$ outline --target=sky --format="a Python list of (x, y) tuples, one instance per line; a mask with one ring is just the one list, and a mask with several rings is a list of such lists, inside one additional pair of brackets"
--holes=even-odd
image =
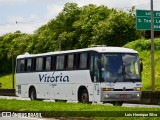
[[(32, 34), (40, 27), (45, 24), (52, 19), (53, 19), (57, 16), (59, 12), (61, 12), (64, 6), (64, 4), (68, 2), (77, 3), (79, 7), (90, 4), (103, 5), (104, 5), (110, 8), (114, 8), (118, 10), (127, 10), (131, 9), (132, 6), (135, 6), (136, 9), (149, 10), (150, 10), (150, 0), (0, 0), (0, 36), (1, 36), (7, 33), (13, 33), (19, 30), (23, 33)], [(154, 2), (154, 10), (160, 10), (160, 0), (153, 0)]]

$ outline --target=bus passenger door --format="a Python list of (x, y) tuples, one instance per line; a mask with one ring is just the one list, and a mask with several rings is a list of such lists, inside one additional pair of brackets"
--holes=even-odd
[(90, 67), (90, 71), (91, 77), (93, 84), (93, 102), (100, 102), (100, 86), (99, 88), (100, 80), (100, 64), (99, 55), (97, 55), (93, 54), (92, 56), (91, 54), (91, 58), (90, 65), (91, 63)]

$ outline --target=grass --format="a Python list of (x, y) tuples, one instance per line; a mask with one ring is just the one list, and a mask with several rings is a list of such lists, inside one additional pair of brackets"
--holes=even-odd
[[(143, 113), (155, 113), (159, 115), (160, 118), (160, 108), (141, 108), (123, 107), (104, 105), (98, 105), (96, 104), (92, 105), (88, 104), (72, 103), (54, 102), (33, 101), (19, 100), (12, 100), (0, 99), (0, 110), (3, 111), (18, 111), (23, 113), (24, 112), (38, 112), (42, 113), (42, 116), (49, 117), (63, 116), (65, 117), (69, 116), (74, 117), (91, 117), (95, 119), (102, 116), (105, 117), (114, 117), (112, 116), (118, 117), (122, 117), (121, 120), (124, 116), (125, 118), (125, 113), (135, 113), (139, 114)], [(130, 118), (132, 118), (131, 116)]]
[[(142, 51), (141, 53), (140, 51), (140, 56), (143, 60), (142, 59), (144, 67), (142, 68), (144, 69), (142, 75), (142, 83), (143, 87), (142, 87), (143, 89), (141, 90), (146, 90), (151, 91), (152, 87), (151, 89), (152, 82), (151, 75), (151, 58), (150, 53), (151, 55), (150, 51)], [(155, 51), (155, 87), (156, 91), (160, 91), (160, 51)]]
[(0, 83), (2, 83), (2, 87), (0, 88), (7, 89), (12, 89), (13, 87), (12, 78), (12, 74), (0, 74)]

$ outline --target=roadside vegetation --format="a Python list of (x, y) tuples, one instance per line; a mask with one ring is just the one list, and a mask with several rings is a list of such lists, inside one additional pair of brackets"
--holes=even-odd
[(0, 78), (1, 88), (6, 89), (12, 89), (13, 87), (12, 78), (12, 74), (0, 74)]

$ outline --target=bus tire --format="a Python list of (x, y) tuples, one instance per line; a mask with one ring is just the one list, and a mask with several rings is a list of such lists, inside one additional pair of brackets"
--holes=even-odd
[(89, 97), (87, 89), (83, 89), (80, 94), (80, 98), (79, 102), (84, 103), (89, 103)]
[(36, 92), (35, 88), (31, 88), (30, 93), (30, 99), (32, 100), (36, 100)]

